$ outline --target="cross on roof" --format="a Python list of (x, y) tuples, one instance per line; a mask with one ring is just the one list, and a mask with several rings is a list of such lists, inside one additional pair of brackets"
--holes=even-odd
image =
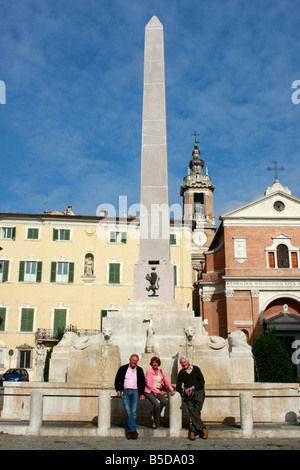
[(267, 167), (266, 170), (269, 171), (274, 171), (275, 175), (275, 181), (279, 180), (278, 179), (278, 171), (284, 171), (285, 169), (284, 167), (278, 168), (277, 165), (277, 161), (273, 161), (274, 167)]
[(191, 135), (195, 137), (195, 143), (198, 143), (200, 142), (197, 142), (196, 137), (197, 136), (199, 136), (198, 132), (197, 134), (196, 132), (195, 130), (194, 134)]

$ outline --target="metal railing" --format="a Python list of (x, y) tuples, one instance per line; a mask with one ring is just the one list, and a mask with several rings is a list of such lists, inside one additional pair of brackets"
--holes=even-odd
[[(61, 334), (61, 330), (56, 329), (38, 328), (36, 332), (36, 340), (39, 341), (54, 341), (58, 339)], [(92, 329), (77, 329), (75, 330), (65, 330), (68, 331), (72, 331), (81, 336), (95, 335), (100, 333), (100, 330)]]

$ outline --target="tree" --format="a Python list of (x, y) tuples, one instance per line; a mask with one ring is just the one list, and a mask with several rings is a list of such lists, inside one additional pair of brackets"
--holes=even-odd
[(293, 366), (286, 347), (283, 341), (275, 336), (275, 329), (269, 330), (255, 341), (252, 350), (255, 363), (255, 381), (260, 382), (287, 383), (295, 382), (295, 374)]

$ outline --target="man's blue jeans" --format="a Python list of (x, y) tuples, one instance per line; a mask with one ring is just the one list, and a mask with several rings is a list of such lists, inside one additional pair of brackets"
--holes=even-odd
[(139, 394), (138, 390), (134, 390), (130, 389), (128, 390), (124, 390), (122, 396), (123, 403), (126, 411), (127, 423), (128, 432), (132, 432), (136, 431), (136, 423), (137, 413), (139, 401)]

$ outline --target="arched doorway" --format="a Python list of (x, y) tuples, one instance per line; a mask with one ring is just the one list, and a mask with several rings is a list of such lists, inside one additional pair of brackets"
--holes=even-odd
[(298, 347), (300, 340), (300, 304), (297, 300), (286, 297), (282, 297), (272, 301), (265, 309), (263, 315), (263, 325), (265, 330), (273, 328), (275, 331), (276, 337), (280, 338), (284, 340), (290, 357), (295, 369), (295, 374), (300, 375), (300, 361), (294, 361), (295, 356), (295, 348)]

